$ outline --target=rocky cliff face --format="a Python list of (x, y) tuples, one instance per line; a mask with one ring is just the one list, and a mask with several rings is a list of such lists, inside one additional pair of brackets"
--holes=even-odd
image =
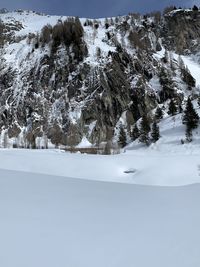
[(200, 11), (182, 10), (172, 12), (169, 14), (165, 16), (165, 23), (164, 28), (162, 34), (164, 38), (164, 42), (167, 48), (171, 50), (173, 50), (180, 54), (185, 54), (196, 53), (200, 51)]
[(93, 20), (63, 17), (53, 17), (22, 11), (0, 14), (0, 62), (0, 127), (2, 142), (7, 143), (7, 138), (12, 139), (14, 145), (26, 147), (47, 146), (47, 140), (56, 145), (60, 144), (74, 146), (81, 142), (82, 138), (86, 137), (91, 143), (96, 144), (113, 139), (117, 134), (121, 123), (124, 127), (128, 136), (134, 124), (143, 114), (148, 112), (172, 98), (181, 104), (185, 95), (194, 94), (197, 85), (189, 70), (185, 66), (183, 61), (177, 54), (198, 56), (200, 40), (200, 12), (189, 10), (177, 10), (160, 17), (159, 12), (148, 16), (141, 16), (134, 14), (124, 17), (118, 17), (109, 19)]

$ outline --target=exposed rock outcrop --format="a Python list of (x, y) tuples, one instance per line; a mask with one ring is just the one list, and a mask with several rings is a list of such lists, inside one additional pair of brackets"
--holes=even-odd
[[(157, 14), (146, 16), (133, 15), (104, 20), (80, 20), (76, 18), (58, 18), (37, 14), (33, 12), (17, 12), (0, 14), (0, 43), (1, 47), (0, 56), (0, 131), (8, 130), (8, 138), (24, 138), (24, 145), (32, 147), (37, 146), (36, 138), (48, 138), (56, 147), (60, 144), (74, 146), (81, 142), (84, 135), (91, 143), (96, 144), (112, 139), (117, 125), (121, 117), (125, 114), (124, 124), (128, 135), (132, 126), (142, 115), (149, 112), (159, 104), (176, 97), (180, 102), (184, 95), (183, 88), (191, 89), (196, 86), (195, 81), (190, 72), (177, 61), (169, 51), (174, 51), (179, 54), (188, 54), (200, 52), (200, 11), (179, 10), (173, 11), (162, 17)], [(39, 29), (31, 29), (29, 22), (33, 19), (41, 20), (43, 24)]]

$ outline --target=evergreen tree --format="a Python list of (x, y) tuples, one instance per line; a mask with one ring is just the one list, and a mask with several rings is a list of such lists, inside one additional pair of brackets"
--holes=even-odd
[(192, 75), (191, 75), (190, 71), (186, 65), (185, 69), (182, 69), (181, 72), (183, 81), (188, 85), (188, 89), (190, 90), (194, 87), (196, 86), (196, 81)]
[(195, 4), (192, 9), (194, 10), (192, 11), (198, 11), (198, 8)]
[(144, 144), (149, 145), (150, 140), (149, 137), (149, 133), (151, 129), (150, 126), (149, 118), (145, 115), (143, 115), (140, 126), (140, 134), (139, 141), (142, 143), (146, 143)]
[(192, 140), (193, 134), (192, 135), (192, 130), (188, 127), (186, 125), (186, 133), (185, 131), (186, 140), (189, 142), (193, 141)]
[(118, 143), (121, 148), (125, 147), (127, 144), (127, 139), (126, 134), (123, 127), (121, 125), (120, 128), (119, 134)]
[(155, 114), (155, 119), (159, 121), (160, 120), (163, 118), (163, 112), (161, 108), (159, 107), (157, 107)]
[(166, 101), (168, 99), (172, 99), (174, 96), (174, 90), (175, 86), (173, 80), (171, 72), (168, 70), (163, 66), (162, 66), (159, 73), (159, 81), (162, 87), (162, 89), (159, 94), (160, 98), (160, 102), (162, 103)]
[(178, 112), (181, 113), (183, 112), (182, 104), (179, 104), (178, 108)]
[(159, 127), (156, 122), (155, 120), (152, 125), (152, 126), (151, 134), (152, 140), (154, 143), (158, 141), (160, 137), (160, 134)]
[(135, 124), (133, 130), (132, 129), (131, 135), (132, 141), (135, 141), (138, 137), (139, 139), (140, 134), (139, 130), (137, 126), (137, 124)]
[(176, 114), (177, 110), (176, 104), (175, 103), (173, 99), (172, 98), (169, 104), (169, 107), (168, 114), (174, 116)]
[(192, 130), (193, 130), (198, 127), (199, 117), (195, 110), (191, 101), (189, 97), (188, 98), (185, 111), (184, 112), (183, 121), (182, 121), (186, 126), (186, 138), (188, 141), (192, 141)]

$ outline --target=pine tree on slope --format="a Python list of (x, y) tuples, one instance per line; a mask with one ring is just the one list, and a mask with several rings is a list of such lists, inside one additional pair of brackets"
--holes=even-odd
[(155, 114), (155, 119), (159, 121), (159, 120), (163, 118), (163, 112), (161, 108), (159, 107), (157, 107)]
[(194, 11), (198, 11), (199, 10), (197, 6), (195, 4), (192, 9)]
[(118, 143), (121, 148), (125, 147), (127, 144), (127, 139), (126, 134), (123, 127), (121, 125), (120, 128), (119, 134)]
[(151, 135), (152, 139), (152, 140), (154, 143), (158, 141), (160, 137), (160, 132), (159, 127), (156, 122), (155, 120), (152, 125)]
[(181, 113), (183, 112), (182, 104), (179, 104), (178, 108), (178, 112)]
[(150, 126), (149, 118), (145, 115), (143, 115), (140, 125), (140, 134), (139, 141), (142, 143), (146, 143), (144, 144), (148, 145), (150, 144), (149, 133), (151, 129)]
[(168, 114), (174, 116), (177, 112), (177, 108), (175, 103), (173, 99), (172, 98), (169, 104), (169, 107)]
[(131, 133), (131, 137), (132, 141), (135, 141), (138, 137), (139, 139), (140, 134), (139, 130), (137, 126), (137, 124), (135, 124), (133, 129)]
[(192, 130), (193, 130), (198, 127), (199, 119), (199, 117), (195, 110), (191, 101), (189, 97), (188, 98), (185, 111), (184, 112), (183, 120), (182, 121), (186, 126), (186, 138), (188, 141), (192, 141)]

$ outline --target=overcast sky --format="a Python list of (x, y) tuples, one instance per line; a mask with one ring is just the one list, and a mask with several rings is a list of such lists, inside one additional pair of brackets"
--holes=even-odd
[(83, 17), (106, 17), (120, 15), (128, 14), (130, 12), (149, 12), (155, 10), (163, 9), (165, 6), (172, 5), (180, 6), (185, 7), (189, 7), (195, 5), (200, 6), (200, 0), (151, 0), (1, 0), (0, 3), (2, 9), (4, 7), (10, 10), (20, 9), (33, 10), (43, 12), (48, 14), (63, 15), (67, 15)]

